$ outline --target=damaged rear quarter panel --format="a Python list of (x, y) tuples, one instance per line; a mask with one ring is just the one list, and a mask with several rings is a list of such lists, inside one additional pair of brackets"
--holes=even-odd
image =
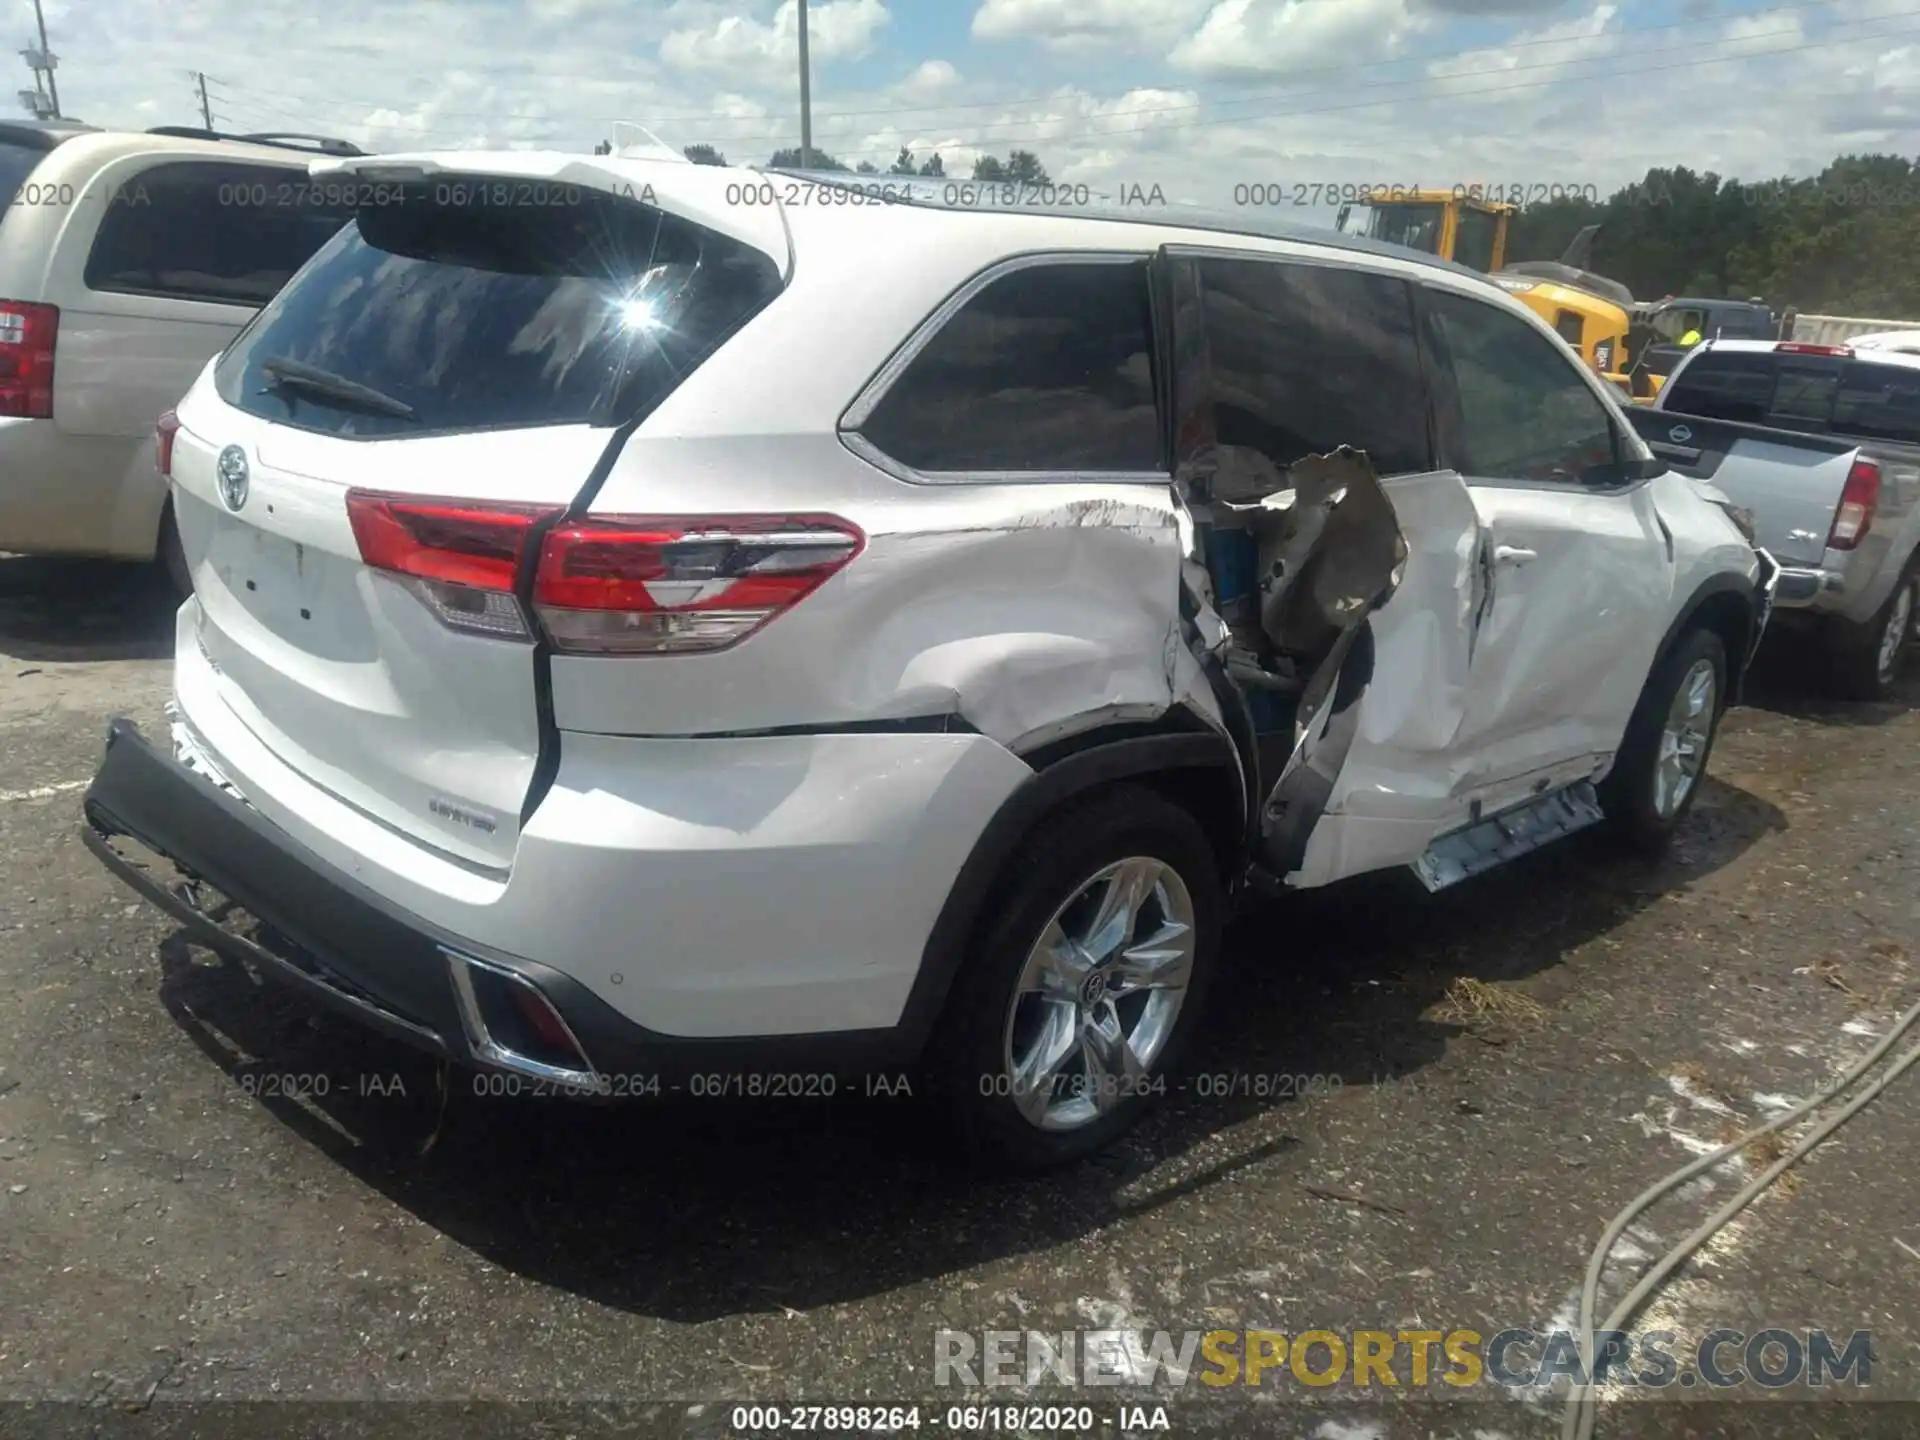
[(982, 487), (954, 497), (955, 520), (902, 537), (875, 552), (861, 577), (861, 608), (876, 617), (860, 688), (875, 705), (902, 705), (911, 710), (951, 709), (984, 735), (1023, 751), (1107, 722), (1151, 719), (1165, 713), (1175, 698), (1168, 641), (1175, 628), (1179, 549), (1169, 491), (1151, 486), (1010, 485)]
[(767, 440), (764, 469), (732, 442), (724, 471), (707, 468), (702, 446), (675, 442), (648, 446), (631, 482), (600, 498), (599, 513), (688, 512), (688, 494), (701, 494), (709, 514), (772, 510), (794, 514), (829, 512), (854, 523), (867, 537), (863, 552), (816, 592), (728, 651), (705, 654), (613, 657), (555, 656), (552, 663), (555, 720), (561, 729), (637, 735), (696, 735), (954, 717), (1005, 747), (1027, 749), (1107, 722), (1148, 720), (1165, 713), (1183, 686), (1203, 715), (1212, 705), (1178, 644), (1179, 541), (1169, 484), (1116, 481), (914, 485), (879, 474), (827, 436)]

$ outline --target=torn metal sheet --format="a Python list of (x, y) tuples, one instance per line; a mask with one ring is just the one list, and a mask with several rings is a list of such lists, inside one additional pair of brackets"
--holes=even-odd
[(1372, 678), (1374, 648), (1364, 628), (1369, 615), (1390, 600), (1404, 571), (1409, 546), (1368, 456), (1347, 446), (1329, 455), (1307, 457), (1282, 472), (1251, 453), (1216, 450), (1216, 454), (1235, 461), (1215, 482), (1214, 526), (1249, 534), (1259, 561), (1251, 594), (1238, 587), (1224, 620), (1234, 642), (1225, 660), (1230, 675), (1241, 688), (1296, 696), (1293, 751), (1262, 807), (1261, 824), (1269, 861), (1286, 873), (1297, 865), (1313, 830), (1329, 803), (1359, 727), (1361, 698)]
[[(1471, 494), (1458, 475), (1447, 472), (1379, 480), (1365, 454), (1347, 449), (1303, 460), (1283, 473), (1239, 455), (1231, 488), (1246, 501), (1198, 507), (1213, 525), (1249, 535), (1260, 557), (1254, 601), (1213, 616), (1216, 653), (1243, 699), (1275, 691), (1291, 706), (1284, 763), (1266, 771), (1259, 823), (1267, 864), (1278, 872), (1307, 885), (1360, 856), (1381, 864), (1412, 863), (1437, 831), (1453, 825), (1460, 780), (1442, 760), (1453, 752), (1467, 708), (1472, 646), (1488, 598), (1487, 545)], [(1284, 489), (1256, 495), (1277, 479)]]
[(1291, 503), (1283, 509), (1261, 509), (1275, 520), (1263, 525), (1260, 540), (1261, 626), (1271, 643), (1283, 654), (1322, 662), (1365, 615), (1386, 602), (1399, 582), (1408, 549), (1393, 509), (1366, 454), (1344, 447), (1331, 455), (1304, 458), (1289, 470)]

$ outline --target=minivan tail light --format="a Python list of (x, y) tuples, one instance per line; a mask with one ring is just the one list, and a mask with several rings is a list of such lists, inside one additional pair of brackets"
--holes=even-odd
[(562, 507), (418, 497), (355, 489), (345, 496), (349, 518), (362, 559), (369, 567), (399, 576), (444, 624), (453, 629), (506, 638), (531, 639), (531, 631), (515, 593), (516, 580), (535, 527), (564, 513)]
[(1880, 466), (1870, 459), (1860, 458), (1855, 460), (1849, 472), (1835, 513), (1827, 543), (1829, 549), (1853, 550), (1871, 529), (1880, 494), (1882, 477)]
[(60, 313), (56, 306), (0, 299), (0, 417), (46, 419), (52, 417), (55, 352)]
[(161, 477), (170, 480), (175, 438), (181, 426), (176, 412), (170, 408), (160, 416), (156, 422), (155, 437), (156, 468)]
[(866, 544), (860, 529), (835, 516), (804, 516), (596, 517), (555, 526), (544, 538), (534, 585), (534, 608), (555, 649), (571, 653), (650, 654), (714, 651), (734, 645), (795, 605), (851, 561)]

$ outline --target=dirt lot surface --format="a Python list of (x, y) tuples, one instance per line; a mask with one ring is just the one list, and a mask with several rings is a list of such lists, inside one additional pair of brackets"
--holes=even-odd
[[(1653, 1180), (1841, 1072), (1920, 994), (1920, 678), (1893, 704), (1847, 707), (1807, 698), (1792, 656), (1772, 656), (1748, 707), (1731, 714), (1696, 814), (1668, 860), (1631, 863), (1585, 837), (1435, 897), (1394, 875), (1288, 899), (1244, 918), (1187, 1085), (1113, 1156), (1052, 1179), (983, 1183), (955, 1170), (924, 1102), (895, 1096), (755, 1104), (679, 1099), (620, 1110), (478, 1095), (458, 1076), (443, 1103), (431, 1063), (337, 1023), (199, 951), (101, 869), (78, 840), (79, 802), (112, 713), (157, 726), (168, 689), (169, 603), (145, 577), (108, 568), (0, 560), (0, 1402), (0, 1433), (543, 1435), (729, 1433), (735, 1401), (921, 1402), (925, 1434), (957, 1403), (1093, 1403), (1095, 1434), (1150, 1433), (1121, 1403), (1167, 1404), (1173, 1433), (1510, 1439), (1558, 1434), (1558, 1406), (1534, 1389), (1489, 1386), (1382, 1404), (1380, 1389), (1311, 1391), (1276, 1369), (1261, 1388), (954, 1390), (933, 1383), (936, 1330), (1537, 1330), (1568, 1322), (1588, 1254), (1609, 1216)], [(1920, 1435), (1920, 1070), (1915, 1070), (1717, 1238), (1636, 1323), (1691, 1338), (1716, 1329), (1872, 1332), (1871, 1384), (1671, 1388), (1604, 1406), (1598, 1435)], [(1609, 1280), (1608, 1294), (1741, 1186), (1726, 1170), (1651, 1212)]]

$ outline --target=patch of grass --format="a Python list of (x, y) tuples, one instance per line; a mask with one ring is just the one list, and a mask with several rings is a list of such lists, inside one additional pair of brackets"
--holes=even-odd
[(1790, 1147), (1780, 1131), (1772, 1131), (1757, 1137), (1743, 1148), (1742, 1152), (1756, 1172), (1763, 1171), (1784, 1157)]
[(1436, 1018), (1446, 1022), (1470, 1025), (1494, 1023), (1515, 1026), (1531, 1026), (1543, 1022), (1547, 1013), (1546, 1008), (1520, 992), (1470, 977), (1460, 976), (1454, 979), (1433, 1012)]
[[(1711, 1082), (1707, 1071), (1703, 1065), (1694, 1061), (1683, 1061), (1669, 1067), (1669, 1073), (1684, 1080), (1698, 1092), (1711, 1094)], [(1737, 1131), (1724, 1137), (1728, 1142), (1737, 1136)]]

